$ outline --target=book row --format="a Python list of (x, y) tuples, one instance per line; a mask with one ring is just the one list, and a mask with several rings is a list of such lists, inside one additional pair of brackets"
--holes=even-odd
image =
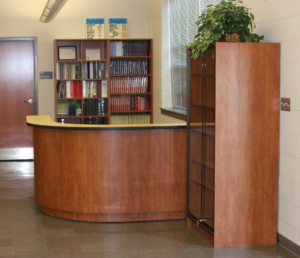
[(81, 73), (80, 64), (78, 63), (63, 63), (57, 62), (56, 65), (56, 78), (59, 79), (81, 79)]
[(107, 81), (83, 81), (81, 85), (81, 81), (58, 81), (57, 84), (57, 97), (60, 98), (80, 98), (85, 97), (83, 98), (96, 97), (107, 97)]
[(84, 62), (82, 68), (82, 79), (101, 79), (108, 78), (108, 75), (107, 62)]
[(83, 101), (83, 115), (86, 116), (103, 116), (107, 115), (107, 99), (86, 99), (84, 100)]
[(124, 41), (126, 42), (118, 41), (111, 41), (110, 44), (110, 56), (148, 56), (149, 50), (149, 42), (147, 41)]
[(115, 125), (120, 124), (150, 124), (150, 115), (114, 115), (112, 116), (111, 117), (111, 124)]
[(81, 116), (82, 114), (82, 109), (81, 100), (59, 100), (61, 101), (57, 103), (57, 116)]
[(132, 95), (131, 96), (127, 95), (123, 96), (112, 96), (111, 99), (111, 110), (114, 111), (140, 111), (149, 110), (149, 101), (144, 97)]
[(148, 60), (111, 60), (110, 65), (110, 74), (112, 75), (131, 74), (148, 74)]
[(108, 118), (106, 117), (87, 117), (89, 118), (84, 118), (83, 123), (86, 124), (108, 124)]
[(58, 81), (57, 84), (57, 97), (60, 98), (81, 98), (82, 96), (82, 91), (81, 82), (79, 81)]
[(84, 98), (93, 97), (107, 97), (107, 82), (106, 80), (104, 81), (83, 81), (82, 91), (82, 95)]
[(112, 77), (111, 80), (111, 93), (144, 93), (148, 92), (148, 77), (144, 77), (140, 76), (142, 77)]

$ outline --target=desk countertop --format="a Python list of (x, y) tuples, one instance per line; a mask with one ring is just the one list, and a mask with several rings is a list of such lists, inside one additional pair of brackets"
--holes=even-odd
[(179, 123), (169, 124), (145, 124), (111, 125), (101, 125), (79, 124), (71, 124), (54, 122), (49, 115), (36, 115), (34, 116), (26, 116), (26, 121), (27, 125), (35, 127), (54, 129), (78, 130), (134, 130), (157, 129), (181, 129), (186, 128), (186, 124)]

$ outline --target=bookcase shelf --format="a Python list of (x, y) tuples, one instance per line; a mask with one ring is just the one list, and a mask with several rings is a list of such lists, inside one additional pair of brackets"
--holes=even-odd
[(141, 93), (143, 92), (139, 93), (113, 93), (109, 94), (112, 96), (125, 95), (151, 95), (151, 93), (147, 92)]
[[(60, 121), (65, 118), (65, 123), (112, 124), (111, 115), (115, 115), (113, 124), (120, 124), (127, 123), (131, 121), (139, 121), (139, 123), (153, 123), (153, 80), (152, 76), (153, 68), (153, 43), (152, 39), (128, 39), (124, 40), (106, 39), (56, 39), (54, 42), (54, 67), (55, 107), (56, 121)], [(73, 48), (74, 52), (74, 59), (60, 60), (61, 51), (67, 47)], [(128, 109), (128, 104), (135, 107), (141, 106), (148, 110), (112, 110), (112, 106), (115, 109), (122, 109), (125, 101)], [(132, 91), (135, 93), (120, 93), (115, 91), (118, 90)], [(86, 115), (89, 114), (99, 114), (104, 113), (108, 115)], [(67, 116), (59, 116), (58, 113), (63, 114), (70, 114)], [(123, 88), (118, 88), (121, 82)], [(74, 108), (77, 110), (74, 114)]]
[(106, 62), (109, 60), (104, 59), (106, 60), (80, 60), (80, 62)]
[(130, 76), (128, 77), (133, 76), (144, 76), (151, 77), (151, 74), (122, 74), (118, 75), (109, 75), (112, 77), (127, 77)]
[(133, 110), (135, 111), (129, 110), (123, 110), (121, 111), (111, 111), (111, 113), (148, 113), (152, 111), (150, 110)]
[(109, 58), (113, 59), (149, 59), (152, 57), (150, 56), (113, 56)]
[(99, 117), (107, 117), (107, 115), (101, 116), (91, 116), (93, 115), (89, 116), (84, 115), (83, 117), (85, 118), (94, 117), (92, 118)]
[(81, 118), (81, 116), (56, 116), (60, 119), (69, 118)]

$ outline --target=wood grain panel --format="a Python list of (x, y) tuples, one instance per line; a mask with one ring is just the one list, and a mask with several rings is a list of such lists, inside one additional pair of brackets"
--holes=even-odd
[(91, 131), (34, 128), (35, 156), (35, 183), (36, 201), (45, 208), (63, 212), (102, 214), (128, 214), (165, 213), (163, 219), (173, 219), (176, 213), (186, 212), (186, 129), (125, 130)]
[(40, 207), (41, 211), (49, 215), (56, 217), (65, 219), (81, 221), (96, 222), (122, 222), (143, 221), (166, 220), (186, 219), (186, 211), (170, 212), (165, 212), (143, 213), (129, 213), (131, 214), (125, 213), (114, 214), (94, 213), (84, 213), (70, 212), (62, 211), (51, 209), (41, 206)]
[(270, 245), (277, 242), (278, 165), (279, 113), (280, 44), (275, 43), (217, 43), (216, 48), (216, 144), (215, 199), (215, 225), (214, 244), (217, 248), (241, 246)]
[(1, 65), (0, 74), (0, 133), (1, 137), (0, 142), (0, 148), (13, 148), (32, 147), (33, 145), (32, 128), (26, 125), (26, 115), (34, 115), (34, 104), (24, 103), (25, 100), (33, 99), (33, 101), (38, 101), (34, 99), (34, 50), (33, 41), (0, 41), (0, 61)]

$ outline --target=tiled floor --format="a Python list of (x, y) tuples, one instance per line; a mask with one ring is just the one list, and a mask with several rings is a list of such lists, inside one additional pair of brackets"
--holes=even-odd
[(93, 257), (114, 258), (118, 257), (135, 258), (141, 257), (146, 258), (213, 258), (233, 258), (240, 257), (244, 258), (269, 257), (297, 257), (280, 246), (275, 246), (220, 249), (214, 249), (212, 244), (193, 229), (186, 227), (185, 221), (140, 222), (136, 223), (88, 223), (69, 221), (55, 218), (42, 214), (33, 199), (33, 162), (0, 162), (0, 257), (39, 258), (53, 258), (57, 257), (64, 258), (88, 258)]

